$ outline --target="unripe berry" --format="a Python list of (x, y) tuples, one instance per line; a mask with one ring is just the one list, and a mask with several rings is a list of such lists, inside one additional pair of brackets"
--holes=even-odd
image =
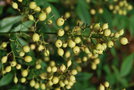
[(22, 50), (19, 54), (20, 57), (23, 57), (25, 54)]
[(58, 33), (58, 36), (62, 37), (64, 34), (65, 33), (63, 29), (59, 29), (57, 35)]
[(52, 67), (52, 72), (56, 72), (57, 71), (57, 67), (53, 66), (55, 67)]
[(10, 72), (12, 68), (10, 67), (12, 66), (7, 66), (5, 69), (6, 72)]
[(72, 75), (76, 75), (78, 73), (76, 69), (73, 69), (71, 72)]
[(103, 13), (103, 9), (101, 8), (99, 8), (98, 13), (101, 14)]
[(17, 62), (16, 61), (12, 61), (11, 63), (11, 67), (15, 67), (17, 64)]
[(67, 43), (63, 43), (62, 47), (63, 45), (63, 48), (66, 48), (68, 44)]
[(80, 48), (77, 46), (76, 45), (73, 49), (73, 51), (76, 55), (77, 54), (80, 52)]
[(106, 23), (102, 25), (102, 28), (103, 30), (108, 29), (108, 23)]
[(40, 21), (44, 21), (45, 20), (47, 16), (46, 13), (43, 12), (39, 14), (39, 19)]
[(62, 41), (61, 40), (57, 40), (55, 43), (55, 45), (58, 49), (59, 48), (62, 46)]
[(52, 10), (50, 6), (49, 5), (46, 9), (46, 13), (48, 14), (51, 13)]
[(121, 29), (119, 32), (119, 33), (121, 37), (124, 33), (124, 29)]
[(18, 5), (15, 1), (14, 3), (13, 1), (12, 6), (14, 9), (18, 9)]
[(64, 50), (62, 48), (58, 48), (57, 52), (59, 56), (63, 56), (64, 54)]
[(35, 9), (37, 7), (36, 2), (30, 2), (29, 7), (31, 9)]
[(6, 48), (7, 46), (7, 42), (3, 42), (1, 46), (3, 47), (1, 48)]
[(61, 81), (59, 82), (60, 86), (60, 87), (64, 87), (65, 85), (63, 81)]
[(119, 38), (120, 36), (120, 35), (117, 31), (114, 35), (115, 38)]
[(37, 82), (36, 82), (34, 87), (35, 89), (39, 89), (40, 87), (39, 83)]
[(72, 61), (70, 59), (67, 63), (67, 67), (70, 67), (72, 63)]
[(55, 66), (56, 62), (55, 64), (55, 61), (50, 61), (50, 65), (51, 67)]
[(16, 67), (16, 69), (19, 69), (17, 70), (21, 69), (21, 65), (19, 64), (17, 64)]
[(95, 15), (96, 13), (95, 9), (91, 9), (90, 11), (91, 15)]
[(32, 15), (28, 15), (28, 19), (32, 21), (34, 21), (34, 16)]
[(93, 70), (96, 70), (97, 66), (97, 65), (93, 63), (91, 66), (92, 71)]
[(107, 89), (109, 86), (109, 82), (105, 81), (107, 82), (104, 82), (104, 85)]
[(66, 69), (66, 67), (63, 63), (60, 67), (60, 69), (63, 73)]
[(1, 61), (3, 64), (7, 62), (8, 57), (7, 56), (3, 56), (1, 60)]
[(50, 54), (49, 50), (48, 49), (44, 51), (44, 56), (49, 56)]
[(18, 78), (15, 76), (13, 80), (16, 85), (18, 82)]
[(66, 12), (65, 14), (65, 18), (68, 19), (71, 15), (71, 13), (70, 12)]
[(49, 74), (52, 70), (50, 66), (48, 67), (47, 68), (47, 72), (49, 72)]
[(108, 44), (109, 49), (110, 48), (114, 46), (114, 45), (113, 41), (109, 41)]
[(36, 47), (35, 44), (31, 44), (30, 47), (31, 50), (35, 50)]
[(42, 90), (45, 90), (46, 86), (45, 84), (41, 83), (40, 87), (41, 87)]
[(30, 56), (25, 56), (24, 58), (25, 62), (29, 63), (30, 62), (32, 61), (32, 57)]
[(39, 45), (38, 50), (39, 51), (45, 50), (44, 49), (45, 47), (43, 45)]
[(18, 0), (18, 2), (22, 2), (24, 0)]
[(72, 40), (69, 40), (68, 45), (71, 49), (72, 48), (75, 47), (76, 43)]
[(32, 37), (32, 38), (34, 42), (38, 42), (40, 39), (40, 37), (38, 33), (34, 33)]
[(28, 75), (28, 70), (26, 69), (22, 71), (21, 74), (23, 77), (27, 77)]
[(128, 44), (128, 39), (126, 37), (122, 37), (120, 40), (120, 42), (123, 46), (124, 45)]
[(42, 9), (38, 6), (33, 10), (36, 12), (40, 12), (41, 10)]
[(23, 47), (23, 51), (27, 53), (28, 52), (30, 52), (30, 47), (27, 45)]
[(71, 55), (70, 51), (66, 51), (65, 56), (67, 58), (69, 58)]
[(21, 83), (25, 83), (26, 82), (26, 78), (21, 78)]
[(57, 77), (53, 77), (52, 82), (54, 83), (52, 84), (57, 84), (59, 82), (59, 78)]
[(30, 82), (30, 86), (33, 87), (34, 87), (36, 82), (34, 81), (36, 80), (31, 80)]
[(64, 25), (64, 19), (62, 18), (58, 18), (56, 23), (57, 23), (58, 26), (60, 26)]
[(75, 76), (73, 75), (70, 76), (70, 81), (75, 82), (76, 80)]
[(99, 90), (105, 90), (105, 87), (101, 84), (100, 83)]
[(78, 44), (81, 42), (81, 38), (80, 37), (76, 37), (75, 39), (75, 43)]
[(54, 22), (52, 20), (48, 20), (47, 23), (49, 25), (50, 25)]
[(41, 65), (39, 64), (37, 64), (35, 68), (37, 69), (41, 69)]
[(105, 30), (104, 31), (104, 36), (110, 36), (111, 32), (111, 30), (107, 29)]

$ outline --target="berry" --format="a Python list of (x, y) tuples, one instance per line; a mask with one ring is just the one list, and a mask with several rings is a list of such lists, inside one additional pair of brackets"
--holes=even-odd
[(55, 45), (58, 49), (59, 48), (62, 46), (62, 41), (61, 40), (57, 40), (55, 43)]
[(12, 66), (7, 66), (5, 69), (6, 72), (10, 72), (12, 68), (10, 67)]
[(40, 39), (40, 37), (38, 33), (34, 33), (32, 37), (32, 38), (34, 42), (38, 42)]
[(104, 31), (104, 36), (110, 36), (111, 32), (111, 30), (107, 29)]
[(34, 16), (32, 15), (28, 15), (28, 19), (32, 21), (34, 21)]
[(43, 12), (39, 14), (39, 19), (40, 21), (44, 21), (45, 20), (47, 16), (46, 13)]
[(126, 37), (122, 37), (120, 40), (120, 42), (123, 46), (124, 45), (128, 44), (128, 39)]
[(7, 56), (3, 56), (1, 60), (2, 63), (6, 63), (8, 58)]
[(31, 9), (35, 9), (37, 7), (36, 2), (30, 2), (29, 7)]
[(47, 14), (51, 13), (52, 10), (50, 6), (48, 6), (45, 11), (46, 11)]
[(33, 87), (34, 87), (36, 82), (34, 81), (36, 80), (31, 80), (30, 82), (30, 86)]
[(22, 71), (21, 74), (23, 77), (27, 77), (28, 75), (28, 70), (26, 69)]
[(58, 32), (58, 36), (62, 37), (64, 34), (65, 33), (63, 29), (59, 29)]
[(64, 19), (62, 18), (58, 18), (56, 23), (57, 23), (58, 26), (63, 26), (64, 24)]
[(23, 47), (23, 51), (27, 53), (28, 52), (30, 52), (30, 47), (27, 45)]
[(62, 48), (58, 48), (57, 52), (59, 56), (63, 56), (64, 54), (64, 50)]
[(18, 5), (15, 1), (14, 3), (13, 1), (12, 6), (14, 9), (18, 9)]
[(59, 82), (59, 78), (58, 77), (54, 77), (52, 80), (53, 84), (57, 84)]
[(25, 62), (29, 63), (30, 62), (32, 61), (32, 57), (30, 56), (25, 56), (24, 58)]

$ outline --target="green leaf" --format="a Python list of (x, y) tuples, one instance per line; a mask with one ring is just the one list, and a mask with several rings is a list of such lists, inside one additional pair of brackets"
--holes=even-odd
[(29, 29), (27, 28), (30, 28), (33, 24), (33, 22), (31, 21), (27, 21), (25, 22), (24, 22), (13, 29), (12, 28), (11, 32), (24, 31), (28, 31)]
[(89, 80), (92, 76), (93, 74), (85, 72), (80, 73), (78, 74), (78, 78), (76, 79), (84, 81), (85, 80)]
[(22, 19), (22, 16), (15, 16), (17, 17), (12, 17), (6, 18), (1, 21), (0, 22), (0, 32), (4, 32), (2, 33), (6, 32), (9, 32), (13, 25), (18, 22)]
[(88, 10), (88, 6), (86, 2), (84, 1), (86, 0), (78, 0), (78, 4), (76, 10), (76, 12), (78, 16), (84, 23), (89, 24), (90, 24), (90, 16)]
[(131, 35), (134, 36), (134, 15), (132, 15), (129, 19), (129, 25), (128, 23), (129, 26), (128, 27)]
[(13, 74), (11, 73), (9, 73), (7, 74), (1, 78), (0, 83), (0, 87), (3, 86), (7, 85), (11, 82), (13, 78)]
[(123, 61), (123, 62), (121, 66), (120, 75), (123, 77), (129, 74), (132, 68), (134, 56), (134, 53), (126, 57)]

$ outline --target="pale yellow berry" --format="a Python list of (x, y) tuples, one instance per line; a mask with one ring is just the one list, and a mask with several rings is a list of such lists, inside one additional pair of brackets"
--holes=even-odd
[(17, 62), (16, 61), (12, 61), (11, 63), (11, 67), (15, 67), (17, 64)]
[(67, 85), (69, 83), (68, 80), (64, 80), (64, 84)]
[(51, 67), (47, 67), (47, 72), (51, 73), (50, 72), (52, 71)]
[(3, 64), (7, 62), (8, 58), (7, 56), (3, 56), (1, 60), (1, 61)]
[(40, 88), (40, 84), (37, 82), (36, 82), (34, 87), (35, 89), (39, 89)]
[(30, 82), (30, 86), (33, 87), (34, 87), (36, 82), (34, 81), (36, 80), (31, 80)]
[(34, 42), (38, 42), (40, 39), (40, 37), (38, 33), (34, 33), (32, 37), (32, 39)]
[(38, 6), (33, 10), (36, 12), (40, 12), (41, 10), (42, 9)]
[(14, 3), (13, 1), (12, 6), (14, 9), (18, 9), (18, 5), (15, 1)]
[(26, 82), (26, 78), (22, 77), (24, 78), (21, 78), (21, 83), (25, 83)]
[(15, 76), (13, 80), (16, 85), (18, 82), (18, 78)]
[(70, 76), (70, 81), (75, 82), (76, 80), (75, 76), (73, 75)]
[(29, 7), (31, 9), (35, 9), (37, 7), (36, 2), (30, 2)]
[(55, 88), (55, 90), (62, 90), (59, 88)]
[(67, 58), (69, 58), (71, 55), (70, 51), (66, 51), (65, 56)]
[(77, 46), (76, 45), (73, 49), (73, 51), (76, 55), (77, 54), (80, 52), (80, 48)]
[(38, 47), (38, 51), (41, 51), (45, 49), (46, 48), (42, 45), (39, 45)]
[(62, 42), (59, 38), (57, 41), (56, 39), (55, 45), (58, 49), (59, 48), (62, 46)]
[(122, 37), (120, 40), (120, 42), (123, 46), (124, 45), (128, 44), (128, 39), (126, 37)]
[(49, 56), (50, 55), (50, 51), (48, 49), (44, 51), (44, 56)]
[(113, 41), (108, 41), (108, 47), (111, 48), (115, 45), (114, 44)]
[(16, 67), (16, 69), (19, 69), (17, 70), (21, 69), (21, 65), (19, 64), (17, 64)]
[(97, 65), (93, 63), (91, 66), (92, 71), (93, 70), (96, 70), (97, 66)]
[(23, 47), (23, 51), (27, 53), (28, 52), (30, 52), (30, 47), (27, 45)]
[(53, 85), (53, 82), (52, 81), (48, 81), (48, 85), (51, 86)]
[(100, 23), (96, 23), (93, 28), (96, 30), (99, 30), (100, 28)]
[(56, 72), (57, 71), (57, 67), (53, 66), (55, 67), (52, 67), (52, 72)]
[(99, 64), (100, 63), (100, 59), (98, 58), (94, 60), (95, 65), (96, 64)]
[(91, 15), (95, 15), (96, 14), (96, 10), (95, 9), (91, 9), (90, 11)]
[(58, 18), (56, 23), (59, 27), (60, 26), (64, 25), (65, 20), (62, 18)]
[(21, 74), (23, 77), (27, 77), (28, 75), (28, 70), (26, 69), (24, 70), (22, 70)]
[(55, 61), (50, 61), (50, 65), (51, 67), (55, 66), (56, 62), (55, 64)]
[(63, 73), (66, 69), (66, 67), (63, 63), (60, 67), (60, 69)]
[(52, 82), (54, 83), (52, 84), (57, 84), (59, 82), (59, 78), (57, 77), (53, 77)]
[(99, 90), (105, 90), (105, 87), (101, 84), (100, 83)]
[(12, 68), (11, 66), (7, 66), (5, 69), (6, 72), (10, 72)]
[(46, 13), (48, 14), (51, 13), (52, 10), (50, 6), (49, 5), (46, 9)]
[(48, 20), (47, 23), (49, 25), (50, 25), (54, 22), (52, 20)]
[(71, 15), (71, 13), (70, 12), (66, 12), (65, 14), (65, 18), (68, 19)]
[(6, 48), (7, 46), (7, 42), (4, 42), (1, 44), (2, 48)]
[(22, 2), (24, 0), (18, 0), (18, 2)]
[(102, 28), (103, 30), (108, 29), (108, 23), (106, 23), (102, 25)]
[(64, 50), (62, 48), (58, 48), (57, 52), (59, 56), (63, 56), (64, 54)]
[(108, 88), (109, 86), (109, 82), (105, 81), (107, 82), (104, 82), (104, 86)]
[(67, 89), (71, 89), (71, 86), (67, 85), (66, 87)]
[(106, 29), (105, 31), (104, 29), (104, 36), (110, 36), (111, 32), (111, 30), (110, 29)]
[(19, 54), (20, 57), (23, 57), (25, 54), (25, 52), (21, 51)]
[(64, 87), (65, 85), (63, 81), (60, 81), (59, 83), (60, 87)]
[(73, 69), (71, 72), (72, 75), (76, 75), (78, 73), (76, 69)]
[(63, 43), (62, 47), (63, 45), (63, 48), (66, 48), (68, 44), (67, 43)]
[(120, 36), (120, 35), (117, 31), (114, 35), (115, 38), (119, 38)]
[(70, 67), (72, 63), (71, 59), (70, 61), (69, 59), (67, 62), (67, 67)]
[(35, 66), (36, 69), (41, 69), (41, 64), (36, 64), (36, 68)]
[(32, 61), (32, 57), (30, 56), (25, 56), (24, 59), (24, 61), (28, 63)]
[(32, 15), (28, 15), (28, 19), (32, 21), (34, 21), (34, 16)]
[(46, 20), (47, 15), (45, 14), (47, 13), (43, 12), (39, 14), (39, 20), (42, 21)]
[(69, 40), (68, 42), (68, 46), (71, 48), (75, 47), (76, 45), (76, 44), (73, 40)]
[(74, 41), (75, 41), (76, 44), (79, 44), (81, 42), (81, 38), (80, 37), (76, 37)]
[(40, 87), (41, 87), (42, 90), (45, 90), (46, 86), (45, 84), (41, 83)]
[(99, 8), (98, 13), (101, 14), (103, 13), (103, 9), (101, 8)]
[(35, 44), (31, 44), (30, 47), (31, 50), (35, 50), (36, 46)]
[(65, 33), (63, 29), (59, 29), (57, 35), (58, 33), (58, 36), (62, 37), (64, 34)]
[(99, 43), (96, 45), (96, 49), (99, 50), (103, 50), (103, 46)]
[(124, 34), (124, 29), (122, 29), (118, 32), (120, 35), (120, 36)]
[(81, 59), (85, 62), (87, 62), (88, 58), (85, 56)]

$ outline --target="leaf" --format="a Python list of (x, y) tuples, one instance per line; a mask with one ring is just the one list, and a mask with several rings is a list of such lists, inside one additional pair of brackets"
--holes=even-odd
[(3, 86), (7, 85), (11, 82), (13, 78), (13, 74), (11, 73), (9, 73), (7, 74), (1, 78), (0, 83), (0, 87)]
[(132, 68), (134, 56), (134, 53), (126, 57), (123, 61), (123, 62), (121, 66), (120, 74), (123, 78), (124, 77), (129, 74)]
[(131, 36), (134, 36), (134, 15), (132, 15), (129, 19), (129, 24), (128, 25), (130, 26), (128, 26)]
[(78, 74), (78, 78), (76, 79), (84, 81), (85, 80), (89, 80), (92, 76), (93, 74), (85, 72), (80, 73)]
[(27, 28), (30, 28), (33, 24), (33, 22), (31, 21), (27, 21), (25, 22), (24, 22), (13, 29), (12, 28), (11, 32), (24, 31), (28, 31), (29, 29)]
[(22, 16), (18, 16), (14, 17), (11, 17), (3, 19), (0, 23), (0, 32), (9, 32), (13, 25), (18, 22), (22, 19)]
[(89, 15), (87, 3), (86, 4), (85, 0), (78, 0), (78, 4), (76, 10), (76, 12), (78, 16), (84, 23), (89, 24), (90, 24), (90, 15)]

